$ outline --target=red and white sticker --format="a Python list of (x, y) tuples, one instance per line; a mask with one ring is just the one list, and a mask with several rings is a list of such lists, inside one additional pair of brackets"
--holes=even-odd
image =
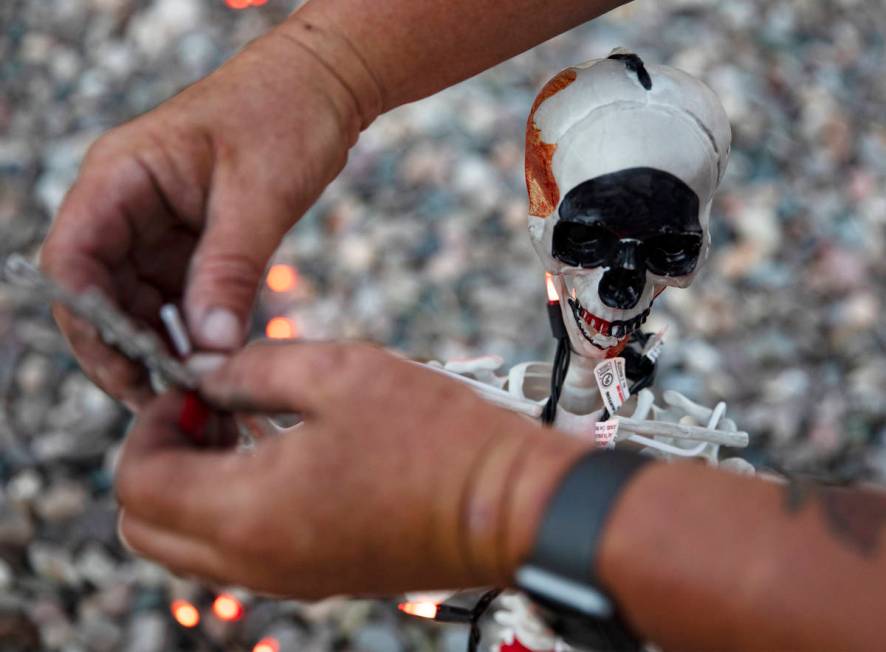
[(596, 422), (594, 428), (594, 440), (598, 447), (603, 448), (614, 448), (615, 446), (619, 423), (619, 419), (615, 417), (606, 421)]
[(610, 415), (616, 414), (625, 401), (629, 398), (630, 394), (625, 372), (625, 363), (624, 358), (616, 357), (604, 360), (597, 365), (594, 370), (596, 382), (605, 406)]

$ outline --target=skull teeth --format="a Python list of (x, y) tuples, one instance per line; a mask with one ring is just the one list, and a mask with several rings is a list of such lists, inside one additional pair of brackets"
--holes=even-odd
[(569, 301), (582, 334), (590, 341), (592, 337), (584, 327), (585, 323), (601, 335), (619, 338), (625, 337), (637, 330), (645, 323), (650, 313), (649, 308), (630, 320), (618, 320), (610, 322), (602, 319), (586, 310), (574, 296)]

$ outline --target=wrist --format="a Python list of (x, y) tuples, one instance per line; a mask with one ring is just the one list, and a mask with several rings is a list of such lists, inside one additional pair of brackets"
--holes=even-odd
[(321, 3), (308, 3), (294, 12), (289, 18), (271, 32), (270, 37), (286, 42), (296, 56), (308, 59), (317, 69), (319, 76), (326, 80), (342, 111), (348, 116), (350, 124), (354, 129), (354, 142), (359, 132), (367, 128), (383, 110), (384, 103), (382, 87), (360, 51), (322, 12)]
[(557, 431), (544, 428), (527, 457), (529, 461), (514, 482), (507, 518), (506, 528), (508, 545), (504, 552), (507, 582), (512, 584), (517, 570), (527, 559), (532, 552), (544, 515), (551, 500), (566, 475), (578, 460), (595, 447), (591, 442), (571, 437)]
[(530, 552), (546, 506), (563, 476), (581, 456), (593, 447), (589, 442), (583, 441), (515, 419), (521, 429), (498, 438), (483, 453), (482, 459), (474, 468), (462, 514), (468, 563), (479, 584), (503, 586), (512, 584), (515, 572)]
[(612, 524), (612, 516), (637, 478), (652, 466), (650, 457), (626, 450), (597, 450), (582, 456), (558, 482), (553, 496), (547, 505), (529, 557), (516, 573), (516, 585), (536, 602), (546, 608), (545, 619), (554, 631), (570, 644), (595, 649), (641, 650), (641, 638), (626, 624), (620, 603), (601, 580), (600, 572), (602, 539)]

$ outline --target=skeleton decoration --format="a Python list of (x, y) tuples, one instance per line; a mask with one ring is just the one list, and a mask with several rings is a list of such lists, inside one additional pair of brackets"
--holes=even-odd
[[(725, 172), (732, 133), (724, 110), (714, 92), (690, 75), (666, 66), (646, 65), (637, 55), (618, 49), (608, 57), (563, 70), (545, 85), (534, 102), (527, 124), (525, 173), (529, 199), (529, 234), (548, 278), (549, 305), (558, 305), (565, 333), (555, 366), (537, 361), (516, 365), (504, 377), (496, 373), (502, 362), (489, 356), (446, 364), (432, 363), (432, 367), (468, 383), (492, 402), (536, 419), (546, 413), (549, 396), (558, 396), (552, 423), (561, 430), (600, 441), (601, 425), (611, 425), (606, 446), (626, 445), (665, 459), (692, 457), (741, 473), (754, 473), (753, 467), (741, 458), (724, 456), (720, 447), (746, 447), (749, 437), (725, 416), (725, 402), (712, 409), (695, 403), (675, 391), (664, 392), (661, 406), (650, 389), (662, 337), (641, 332), (656, 297), (668, 287), (687, 288), (707, 258), (710, 245), (709, 221), (713, 195)], [(547, 652), (573, 649), (545, 628), (526, 599), (507, 592), (498, 602), (492, 625), (495, 651), (529, 650)], [(594, 372), (608, 359), (623, 365), (634, 396), (614, 406), (601, 400), (602, 388)], [(558, 386), (559, 364), (565, 357), (568, 370)], [(609, 420), (618, 409), (632, 416)]]
[[(709, 220), (713, 195), (724, 174), (729, 156), (731, 133), (727, 117), (715, 93), (690, 75), (666, 66), (646, 65), (637, 55), (618, 49), (605, 59), (595, 60), (560, 72), (543, 87), (532, 106), (527, 125), (525, 171), (529, 202), (529, 235), (548, 277), (550, 300), (558, 304), (572, 357), (554, 422), (557, 427), (581, 435), (593, 431), (594, 422), (610, 416), (603, 404), (593, 370), (603, 359), (623, 357), (635, 393), (651, 382), (660, 338), (641, 332), (656, 297), (668, 287), (688, 287), (707, 257), (710, 244)], [(488, 357), (437, 366), (470, 383), (493, 402), (536, 417), (550, 392), (551, 365), (533, 362), (516, 365), (504, 378), (495, 373), (500, 363)], [(668, 410), (651, 405), (646, 395), (633, 403), (635, 418), (623, 420), (625, 432), (730, 445), (746, 446), (746, 436), (723, 436), (723, 428), (706, 439), (703, 432), (678, 433), (674, 427), (646, 430), (638, 423), (650, 412), (660, 419)], [(716, 428), (706, 417), (698, 427)]]

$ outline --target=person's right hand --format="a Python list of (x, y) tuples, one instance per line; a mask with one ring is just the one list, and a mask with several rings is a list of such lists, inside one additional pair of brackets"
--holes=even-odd
[(195, 447), (178, 426), (184, 398), (174, 393), (159, 397), (142, 410), (129, 433), (116, 472), (116, 489), (122, 512), (119, 531), (128, 546), (180, 573), (276, 595), (315, 599), (337, 594), (374, 595), (465, 586), (506, 585), (530, 549), (545, 506), (563, 473), (594, 444), (549, 429), (490, 404), (462, 383), (364, 344), (303, 342), (256, 344), (237, 352), (201, 379), (201, 392), (208, 403), (228, 413), (299, 413), (304, 421), (283, 434), (259, 439), (248, 456), (231, 449)]
[[(361, 128), (375, 116), (364, 106), (372, 84), (365, 68), (345, 65), (347, 46), (332, 50), (336, 39), (318, 26), (292, 20), (252, 44), (211, 75), (140, 118), (107, 133), (91, 148), (42, 250), (41, 263), (46, 273), (73, 291), (95, 286), (140, 322), (158, 327), (158, 309), (166, 302), (181, 302), (195, 342), (200, 349), (229, 350), (242, 345), (249, 313), (267, 261), (287, 231), (342, 168)], [(101, 343), (93, 329), (59, 307), (55, 316), (85, 372), (102, 388), (136, 408), (151, 396), (141, 370)]]

